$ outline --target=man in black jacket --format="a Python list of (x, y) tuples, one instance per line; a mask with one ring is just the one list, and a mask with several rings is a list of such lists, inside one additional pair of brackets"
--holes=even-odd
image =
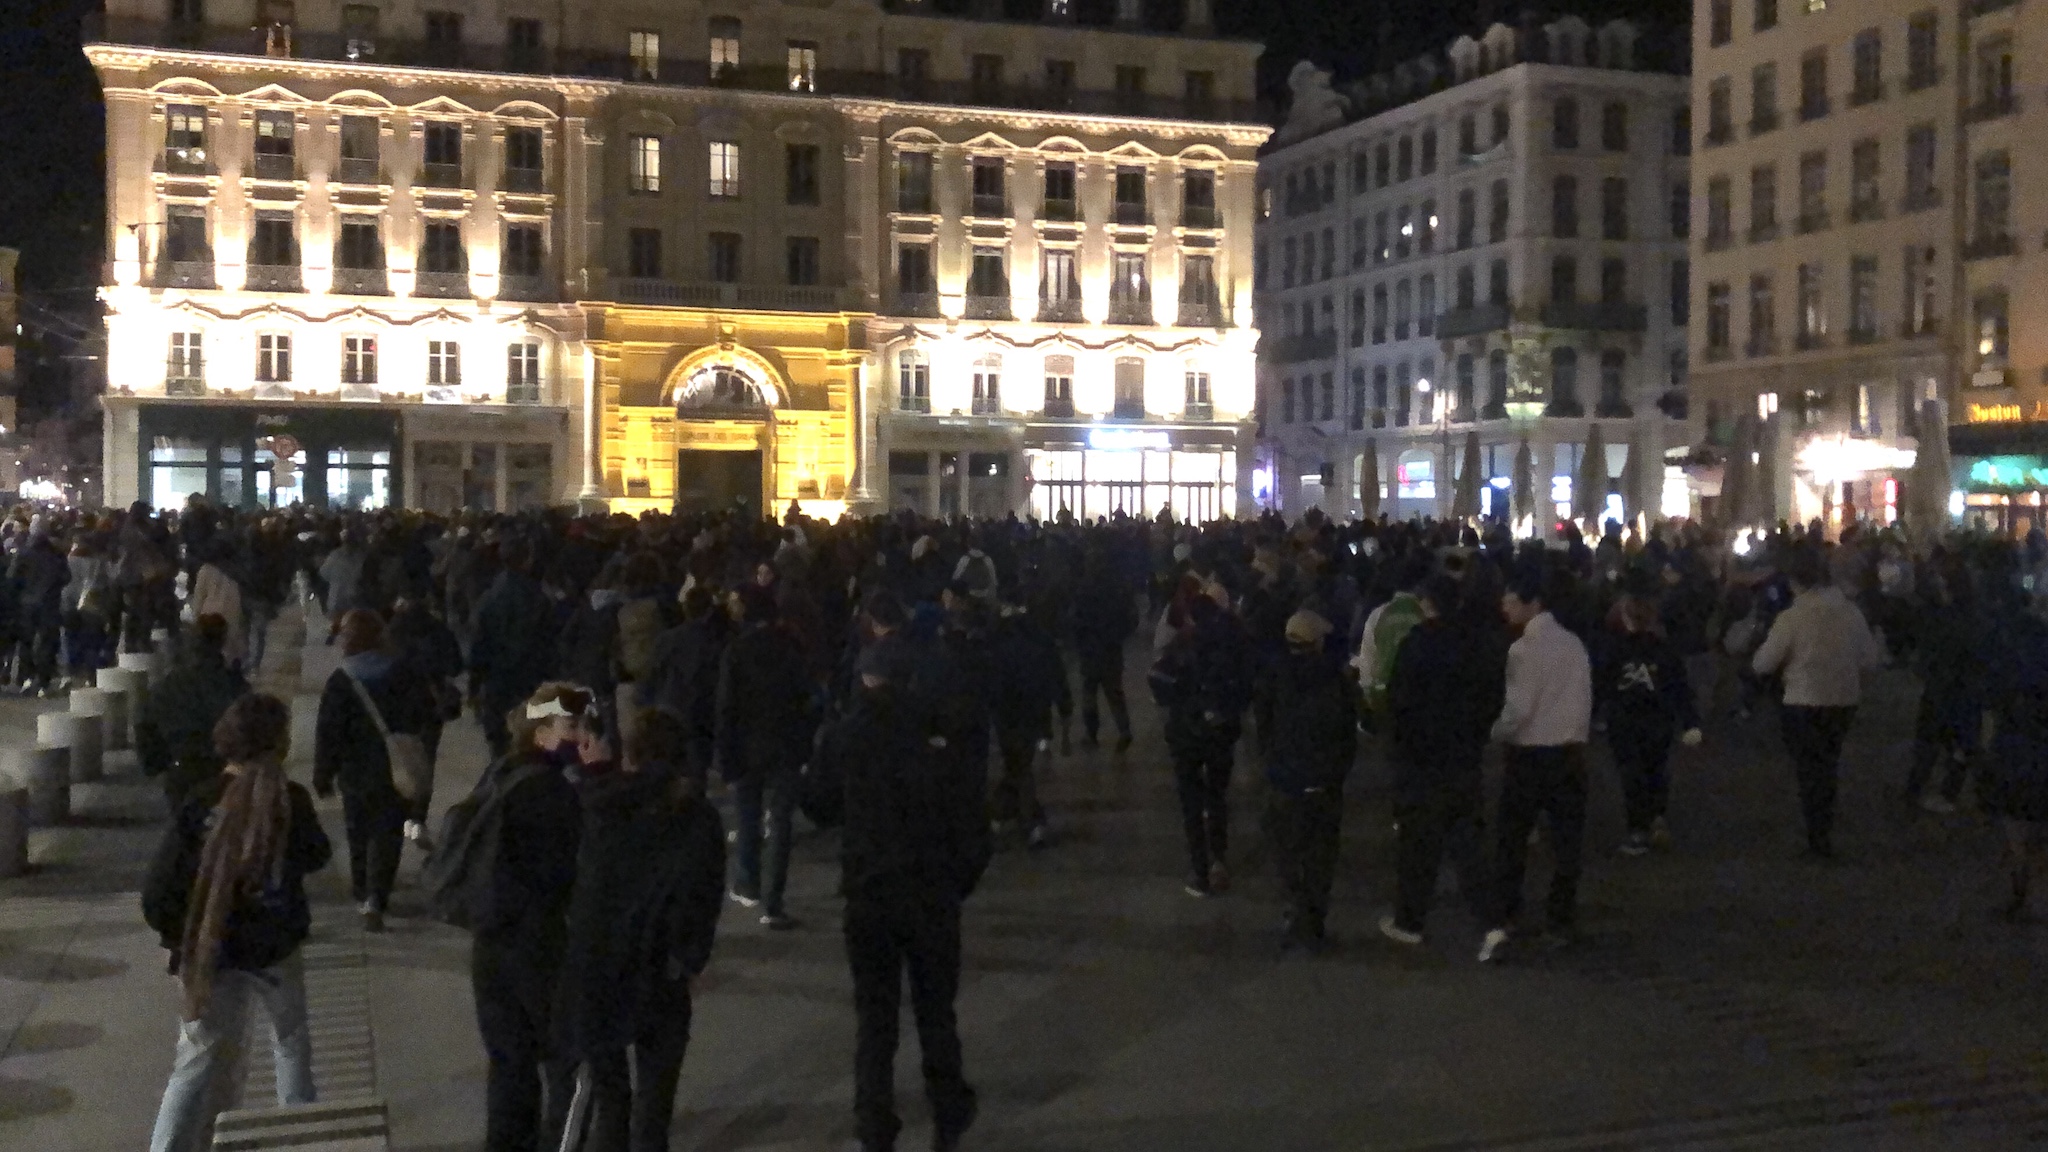
[(502, 572), (476, 605), (475, 636), (470, 653), (470, 691), (478, 697), (478, 717), (494, 757), (505, 755), (510, 739), (506, 713), (533, 692), (552, 674), (556, 654), (553, 604), (532, 573), (532, 550), (524, 540), (512, 539), (501, 546)]
[(1190, 603), (1191, 629), (1173, 641), (1159, 662), (1171, 678), (1164, 735), (1173, 759), (1191, 868), (1185, 891), (1203, 899), (1228, 890), (1228, 790), (1244, 713), (1252, 698), (1252, 655), (1238, 621), (1207, 596), (1199, 596)]
[(694, 586), (682, 598), (682, 623), (662, 633), (656, 641), (651, 678), (652, 705), (680, 720), (685, 747), (678, 759), (699, 777), (708, 775), (713, 756), (718, 678), (726, 640), (725, 616), (715, 613), (708, 590)]
[(744, 907), (761, 906), (760, 924), (774, 931), (797, 926), (782, 906), (794, 835), (793, 818), (800, 782), (800, 771), (811, 744), (813, 691), (806, 654), (798, 638), (780, 624), (772, 590), (749, 584), (732, 598), (741, 629), (725, 650), (717, 694), (715, 736), (722, 773), (734, 790), (737, 830), (732, 898)]
[(1093, 550), (1086, 559), (1083, 576), (1073, 599), (1073, 638), (1079, 670), (1084, 747), (1097, 747), (1100, 727), (1097, 694), (1106, 703), (1118, 733), (1117, 752), (1127, 751), (1132, 742), (1131, 725), (1123, 683), (1124, 646), (1137, 624), (1130, 590), (1118, 580), (1107, 554)]
[(1445, 850), (1452, 849), (1461, 885), (1471, 900), (1486, 883), (1478, 849), (1482, 754), (1493, 722), (1503, 706), (1505, 687), (1505, 647), (1498, 629), (1460, 612), (1461, 588), (1453, 578), (1440, 575), (1425, 581), (1419, 595), (1424, 619), (1407, 633), (1398, 650), (1387, 690), (1393, 730), (1394, 769), (1393, 794), (1398, 823), (1396, 908), (1378, 927), (1387, 938), (1406, 945), (1419, 944)]
[(1267, 818), (1283, 886), (1291, 903), (1284, 927), (1284, 947), (1319, 951), (1326, 943), (1325, 924), (1339, 848), (1344, 783), (1356, 753), (1356, 711), (1353, 685), (1327, 650), (1325, 640), (1333, 626), (1317, 613), (1302, 609), (1289, 618), (1283, 631), (1288, 651), (1273, 671), (1274, 733), (1265, 769), (1272, 792)]
[(990, 853), (981, 786), (950, 752), (943, 721), (909, 690), (916, 660), (904, 641), (889, 635), (870, 645), (857, 662), (859, 685), (851, 712), (821, 733), (818, 756), (845, 781), (845, 823), (842, 840), (842, 886), (846, 900), (844, 931), (854, 987), (857, 1022), (855, 1106), (857, 1132), (863, 1152), (892, 1152), (900, 1125), (894, 1106), (893, 1074), (903, 982), (907, 970), (927, 1090), (935, 1121), (934, 1152), (953, 1152), (977, 1113), (976, 1095), (965, 1079), (955, 1011), (961, 968), (961, 907), (985, 869)]
[(999, 824), (1022, 826), (1027, 846), (1038, 849), (1047, 843), (1046, 816), (1038, 797), (1035, 764), (1039, 752), (1049, 747), (1052, 710), (1060, 674), (1057, 644), (1012, 589), (1007, 592), (990, 639), (990, 709), (1002, 772), (994, 789), (992, 815)]
[(179, 812), (188, 793), (217, 777), (224, 764), (214, 749), (213, 730), (230, 705), (249, 690), (245, 679), (222, 656), (227, 624), (218, 614), (206, 614), (193, 626), (194, 640), (183, 647), (178, 660), (151, 691), (136, 727), (137, 752), (144, 774), (159, 777), (171, 812)]

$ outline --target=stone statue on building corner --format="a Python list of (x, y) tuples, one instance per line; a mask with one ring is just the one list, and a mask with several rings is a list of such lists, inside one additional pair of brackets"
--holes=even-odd
[(1331, 88), (1331, 74), (1305, 60), (1296, 64), (1289, 75), (1288, 85), (1292, 95), (1287, 119), (1275, 135), (1276, 142), (1285, 143), (1313, 136), (1342, 125), (1346, 118), (1346, 103), (1344, 97)]

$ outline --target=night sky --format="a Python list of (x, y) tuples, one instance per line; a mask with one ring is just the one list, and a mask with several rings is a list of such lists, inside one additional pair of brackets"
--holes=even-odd
[[(96, 81), (79, 48), (79, 24), (97, 0), (0, 0), (0, 75), (7, 78), (0, 109), (0, 244), (22, 248), (24, 290), (48, 294), (51, 307), (87, 304), (101, 274), (103, 125)], [(1521, 10), (1505, 0), (1391, 0), (1383, 5), (1347, 0), (1212, 0), (1217, 21), (1223, 33), (1261, 40), (1268, 46), (1261, 69), (1262, 90), (1278, 104), (1288, 68), (1305, 55), (1336, 70), (1340, 79), (1363, 74), (1383, 55), (1378, 40), (1383, 27), (1392, 43), (1388, 53), (1394, 60), (1440, 47), (1461, 32), (1477, 30), (1482, 8), (1497, 19)], [(1619, 15), (1668, 28), (1681, 24), (1690, 13), (1686, 0), (1587, 0), (1545, 12), (1574, 11), (1594, 23)], [(1083, 19), (1110, 0), (1083, 0)], [(1176, 9), (1179, 0), (1153, 0), (1155, 6)], [(966, 0), (939, 0), (943, 9), (966, 4)], [(1037, 0), (1016, 0), (1027, 11)]]

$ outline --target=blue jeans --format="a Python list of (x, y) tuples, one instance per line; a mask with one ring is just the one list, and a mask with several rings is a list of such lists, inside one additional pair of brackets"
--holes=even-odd
[(200, 1152), (210, 1144), (214, 1118), (231, 1104), (243, 1055), (241, 1049), (251, 1005), (259, 1001), (271, 1021), (278, 1103), (282, 1106), (315, 1102), (312, 1056), (302, 964), (297, 953), (270, 969), (247, 971), (223, 969), (216, 974), (210, 1003), (200, 1020), (181, 1022), (174, 1066), (162, 1100), (149, 1152)]
[[(736, 892), (761, 898), (763, 915), (781, 915), (793, 842), (793, 819), (800, 778), (799, 769), (772, 769), (753, 772), (733, 785), (736, 811)], [(767, 858), (764, 864), (762, 851), (764, 837), (767, 842)]]

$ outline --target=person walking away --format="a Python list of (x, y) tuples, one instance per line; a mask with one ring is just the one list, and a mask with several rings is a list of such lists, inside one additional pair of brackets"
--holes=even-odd
[(694, 586), (681, 597), (682, 623), (664, 633), (657, 641), (650, 690), (650, 704), (681, 721), (685, 744), (677, 754), (694, 774), (707, 778), (714, 758), (717, 685), (726, 637), (725, 625), (729, 617), (715, 611), (709, 590)]
[(1397, 590), (1389, 600), (1369, 612), (1364, 624), (1358, 651), (1352, 662), (1358, 673), (1363, 694), (1365, 713), (1376, 724), (1386, 717), (1388, 709), (1388, 688), (1398, 650), (1404, 638), (1424, 617), (1417, 592), (1428, 577), (1430, 569), (1428, 560), (1408, 555), (1399, 561), (1396, 571)]
[(337, 627), (341, 618), (349, 611), (363, 605), (362, 585), (366, 577), (367, 552), (359, 529), (351, 527), (344, 531), (338, 544), (318, 565), (317, 574), (325, 589), (323, 606), (333, 627)]
[(227, 622), (227, 633), (223, 645), (223, 655), (229, 665), (247, 674), (254, 670), (247, 667), (246, 616), (240, 584), (232, 573), (232, 546), (223, 538), (213, 538), (206, 547), (203, 560), (194, 579), (188, 601), (188, 612), (194, 619), (205, 614), (219, 615)]
[(716, 700), (715, 741), (722, 772), (734, 791), (737, 829), (732, 900), (747, 908), (761, 907), (760, 924), (775, 931), (796, 927), (784, 906), (801, 769), (811, 745), (813, 687), (804, 650), (795, 636), (779, 624), (772, 589), (750, 584), (733, 595), (728, 605), (740, 629), (724, 652)]
[(678, 1079), (690, 1037), (693, 984), (709, 960), (725, 894), (724, 828), (715, 806), (704, 798), (704, 778), (681, 753), (688, 740), (681, 720), (650, 708), (626, 716), (621, 771), (593, 778), (582, 789), (584, 820), (570, 905), (562, 1003), (565, 1053), (584, 1064), (575, 1091), (588, 1105), (588, 1125), (580, 1152), (667, 1152)]
[(1107, 706), (1118, 735), (1115, 751), (1125, 753), (1132, 745), (1132, 732), (1124, 683), (1124, 648), (1138, 622), (1130, 594), (1118, 579), (1105, 551), (1091, 548), (1084, 561), (1083, 573), (1073, 599), (1072, 633), (1080, 678), (1081, 712), (1084, 748), (1097, 748), (1101, 717), (1098, 708), (1098, 694)]
[(1274, 739), (1264, 767), (1272, 789), (1266, 821), (1289, 906), (1283, 925), (1283, 947), (1319, 952), (1327, 943), (1326, 924), (1339, 849), (1344, 785), (1356, 754), (1356, 712), (1353, 685), (1336, 657), (1327, 652), (1325, 642), (1333, 626), (1317, 613), (1303, 609), (1291, 616), (1283, 629), (1288, 652), (1274, 670)]
[(2028, 609), (2026, 591), (2015, 588), (2004, 592), (1991, 664), (2003, 671), (1992, 687), (1989, 701), (1992, 732), (1989, 757), (1978, 784), (1984, 808), (1998, 818), (2004, 834), (2004, 855), (2010, 889), (2000, 912), (2014, 922), (2026, 917), (2032, 877), (2048, 859), (2048, 624)]
[(1208, 597), (1198, 597), (1189, 603), (1190, 630), (1171, 643), (1153, 672), (1155, 683), (1161, 684), (1166, 710), (1165, 737), (1173, 761), (1191, 870), (1185, 891), (1199, 899), (1228, 891), (1228, 791), (1235, 747), (1242, 732), (1243, 713), (1252, 700), (1251, 653), (1238, 622)]
[(1039, 753), (1050, 749), (1051, 718), (1060, 670), (1056, 642), (1012, 592), (1001, 605), (991, 639), (989, 707), (1001, 769), (992, 796), (991, 817), (1000, 828), (1021, 827), (1028, 848), (1042, 848), (1049, 842), (1046, 813), (1039, 799), (1035, 768)]
[(1701, 734), (1696, 698), (1687, 679), (1685, 659), (1664, 631), (1656, 605), (1642, 588), (1625, 593), (1609, 613), (1596, 682), (1596, 700), (1607, 722), (1607, 737), (1623, 791), (1628, 832), (1619, 852), (1635, 858), (1671, 845), (1667, 818), (1669, 785), (1668, 764), (1673, 737), (1678, 734), (1688, 747), (1700, 744)]
[[(395, 600), (393, 614), (385, 630), (393, 653), (423, 684), (431, 706), (423, 709), (419, 734), (430, 765), (437, 763), (444, 725), (461, 717), (462, 695), (455, 682), (465, 667), (454, 632), (429, 609), (427, 600), (408, 592)], [(431, 774), (409, 803), (403, 836), (427, 853), (434, 848), (424, 826), (434, 797)]]
[(1568, 939), (1574, 925), (1586, 810), (1587, 783), (1583, 752), (1591, 725), (1592, 693), (1590, 661), (1584, 644), (1549, 612), (1550, 601), (1569, 598), (1561, 578), (1547, 589), (1542, 569), (1531, 565), (1515, 575), (1502, 599), (1502, 614), (1520, 635), (1508, 649), (1503, 708), (1492, 733), (1507, 745), (1494, 858), (1496, 882), (1489, 911), (1491, 924), (1478, 955), (1481, 963), (1497, 959), (1519, 915), (1530, 837), (1540, 815), (1548, 814), (1555, 862), (1546, 906), (1548, 931), (1556, 938)]
[(106, 620), (110, 598), (109, 566), (92, 539), (84, 532), (79, 532), (73, 541), (67, 563), (69, 578), (61, 595), (61, 617), (64, 635), (64, 667), (66, 683), (90, 685), (105, 656)]
[(532, 549), (526, 540), (517, 538), (504, 541), (500, 548), (501, 570), (477, 604), (474, 638), (470, 650), (470, 690), (477, 698), (477, 714), (493, 756), (503, 758), (512, 746), (507, 717), (522, 701), (528, 700), (553, 671), (555, 652), (554, 605), (532, 572)]
[(193, 627), (194, 642), (184, 645), (162, 680), (151, 689), (136, 725), (136, 752), (144, 775), (159, 777), (171, 814), (181, 811), (188, 796), (214, 779), (225, 765), (214, 748), (213, 731), (230, 706), (249, 691), (246, 680), (221, 656), (227, 624), (218, 615), (202, 615)]
[(481, 868), (480, 898), (472, 902), (471, 985), (480, 1034), (487, 1055), (485, 1152), (550, 1152), (559, 1145), (572, 1090), (573, 1063), (565, 1058), (555, 1030), (555, 1013), (567, 942), (567, 915), (575, 881), (581, 824), (578, 794), (570, 778), (586, 763), (610, 758), (593, 730), (595, 699), (587, 690), (559, 681), (543, 683), (507, 718), (509, 751), (487, 770), (488, 784), (499, 792), (497, 834), (488, 841), (492, 852)]
[(1483, 919), (1491, 903), (1479, 844), (1483, 791), (1481, 758), (1493, 724), (1505, 704), (1505, 648), (1496, 623), (1477, 620), (1462, 608), (1464, 592), (1453, 578), (1439, 574), (1424, 583), (1417, 598), (1423, 618), (1400, 641), (1388, 683), (1387, 710), (1391, 731), (1393, 801), (1397, 826), (1395, 907), (1378, 925), (1383, 935), (1399, 944), (1421, 945), (1444, 854), (1450, 851), (1467, 904)]
[(592, 690), (600, 701), (599, 710), (606, 720), (605, 731), (612, 731), (615, 718), (618, 617), (622, 594), (601, 575), (575, 603), (560, 631), (557, 668), (565, 678)]
[(1810, 857), (1825, 859), (1834, 856), (1832, 833), (1840, 752), (1860, 701), (1862, 673), (1879, 665), (1882, 654), (1860, 611), (1828, 577), (1827, 567), (1810, 545), (1799, 545), (1792, 549), (1785, 567), (1795, 596), (1790, 606), (1780, 613), (1752, 659), (1752, 668), (1760, 677), (1782, 672), (1784, 689), (1780, 731), (1795, 768)]
[(942, 723), (910, 689), (914, 658), (899, 637), (886, 636), (869, 645), (857, 662), (858, 686), (849, 712), (821, 731), (818, 754), (829, 773), (844, 781), (845, 821), (842, 837), (842, 889), (845, 896), (844, 931), (856, 1012), (855, 1125), (862, 1152), (893, 1152), (901, 1125), (894, 1104), (894, 1067), (904, 980), (908, 981), (934, 1126), (934, 1152), (953, 1152), (977, 1115), (977, 1096), (965, 1077), (955, 1009), (960, 980), (962, 907), (987, 866), (990, 845), (982, 789), (947, 747)]
[(19, 590), (21, 659), (25, 670), (20, 678), (25, 690), (47, 696), (56, 693), (61, 635), (61, 603), (63, 587), (70, 581), (70, 569), (65, 557), (59, 552), (45, 531), (33, 530), (28, 543), (11, 561), (10, 577)]
[(294, 569), (291, 546), (282, 517), (267, 514), (255, 526), (249, 537), (244, 564), (243, 601), (247, 623), (246, 669), (251, 676), (259, 673), (267, 649), (268, 631), (290, 594)]
[[(1979, 604), (1972, 573), (1965, 564), (1948, 563), (1929, 585), (1910, 649), (1922, 684), (1915, 724), (1911, 763), (1903, 798), (1929, 812), (1944, 815), (1954, 813), (1977, 748), (1992, 667), (1984, 655), (1994, 649), (1993, 637)], [(1902, 611), (1888, 639), (1899, 639), (1917, 614)], [(1944, 767), (1941, 790), (1929, 794), (1926, 789), (1938, 764)]]
[(232, 1101), (251, 1004), (260, 1002), (270, 1022), (278, 1106), (314, 1103), (312, 1048), (299, 950), (311, 927), (303, 877), (326, 866), (332, 851), (304, 788), (288, 780), (283, 766), (289, 747), (290, 715), (285, 703), (272, 696), (248, 693), (226, 710), (215, 727), (214, 751), (227, 765), (220, 775), (196, 787), (176, 814), (150, 866), (141, 897), (144, 916), (170, 954), (169, 969), (183, 990), (181, 1024), (174, 1067), (161, 1102), (150, 1144), (151, 1152), (198, 1152), (210, 1146), (214, 1117)]
[(351, 892), (366, 932), (382, 932), (404, 840), (404, 826), (412, 811), (412, 797), (424, 792), (426, 781), (398, 780), (387, 746), (386, 733), (418, 735), (433, 717), (431, 694), (416, 672), (386, 650), (383, 620), (367, 609), (354, 609), (342, 618), (338, 631), (344, 658), (324, 686), (317, 714), (313, 780), (315, 791), (324, 798), (341, 791), (349, 859)]

